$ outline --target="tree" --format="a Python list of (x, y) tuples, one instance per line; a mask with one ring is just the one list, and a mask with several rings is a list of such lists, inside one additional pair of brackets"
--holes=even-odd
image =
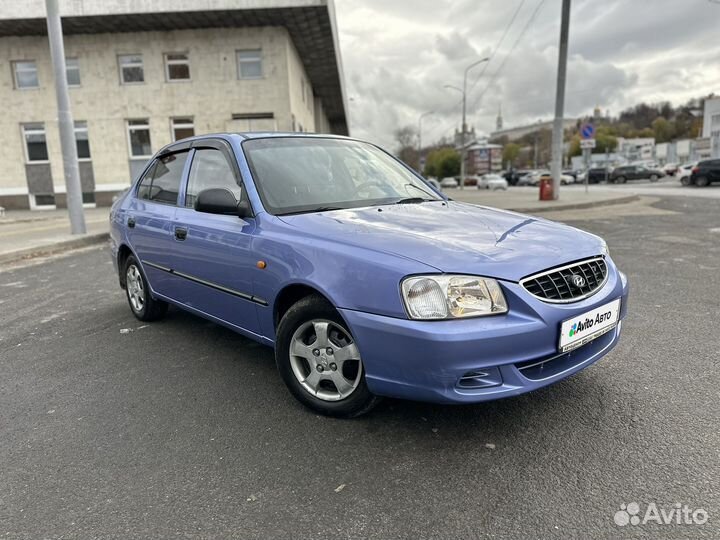
[(663, 143), (672, 140), (675, 134), (674, 125), (663, 116), (659, 116), (651, 123), (655, 138), (657, 143)]
[(460, 174), (460, 155), (454, 148), (448, 147), (434, 149), (427, 155), (424, 173), (428, 176), (439, 178), (450, 177), (454, 177)]
[(503, 150), (502, 158), (503, 162), (509, 167), (513, 166), (520, 153), (521, 147), (518, 143), (508, 143), (504, 145)]
[(410, 126), (405, 126), (394, 131), (395, 140), (398, 144), (397, 151), (398, 158), (414, 169), (418, 170), (419, 166), (419, 158), (415, 144), (416, 136), (416, 129)]

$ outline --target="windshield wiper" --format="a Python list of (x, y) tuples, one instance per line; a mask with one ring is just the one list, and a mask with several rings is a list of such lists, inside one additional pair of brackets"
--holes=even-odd
[(432, 201), (436, 199), (423, 198), (421, 197), (411, 197), (409, 198), (404, 198), (397, 201), (393, 204), (416, 204), (428, 201)]
[(337, 210), (342, 210), (347, 208), (335, 206), (321, 206), (319, 207), (291, 212), (287, 212), (280, 215), (294, 215), (299, 214), (319, 212)]

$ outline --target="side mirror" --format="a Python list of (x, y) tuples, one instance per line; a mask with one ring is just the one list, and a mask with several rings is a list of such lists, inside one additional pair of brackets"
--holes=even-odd
[(201, 191), (198, 195), (195, 207), (196, 211), (215, 214), (230, 215), (236, 215), (242, 218), (251, 216), (251, 210), (248, 202), (244, 197), (239, 203), (231, 191), (225, 188), (213, 188)]

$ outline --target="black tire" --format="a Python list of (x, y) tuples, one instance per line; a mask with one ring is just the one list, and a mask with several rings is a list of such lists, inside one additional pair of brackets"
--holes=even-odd
[(692, 185), (692, 182), (690, 177), (688, 176), (684, 176), (680, 178), (681, 185), (685, 186), (689, 186)]
[(704, 187), (708, 186), (710, 182), (707, 176), (698, 176), (695, 180), (695, 185), (699, 187)]
[[(166, 302), (153, 298), (150, 292), (147, 280), (141, 267), (134, 256), (130, 255), (126, 260), (123, 270), (123, 278), (125, 285), (126, 296), (131, 310), (134, 316), (141, 321), (146, 322), (154, 321), (164, 317), (168, 309), (168, 305)], [(132, 299), (134, 285), (129, 277), (129, 272), (137, 272), (136, 276), (142, 289), (143, 297), (142, 305)]]
[(623, 184), (626, 183), (626, 178), (623, 176), (619, 176), (613, 180), (613, 183)]
[(658, 176), (654, 174), (651, 174), (649, 178), (651, 182), (657, 182), (658, 180)]
[(296, 302), (283, 316), (278, 326), (276, 334), (275, 354), (277, 367), (284, 382), (295, 398), (308, 408), (323, 415), (342, 418), (353, 418), (368, 413), (381, 399), (373, 394), (368, 389), (363, 368), (359, 382), (350, 395), (337, 401), (328, 401), (318, 398), (303, 387), (294, 372), (291, 363), (290, 347), (295, 333), (305, 324), (318, 320), (330, 321), (342, 329), (348, 336), (352, 336), (347, 326), (334, 307), (323, 298), (317, 295), (310, 295)]

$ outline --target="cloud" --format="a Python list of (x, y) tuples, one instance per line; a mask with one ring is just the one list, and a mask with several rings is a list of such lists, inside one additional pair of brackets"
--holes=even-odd
[[(461, 86), (463, 70), (471, 61), (491, 55), (517, 8), (522, 6), (501, 47), (483, 73), (483, 66), (475, 67), (469, 75), (468, 122), (480, 132), (492, 132), (500, 103), (506, 126), (520, 125), (553, 116), (560, 14), (560, 2), (546, 0), (521, 36), (521, 32), (541, 0), (441, 0), (336, 0), (336, 8), (350, 109), (351, 134), (393, 148), (393, 130), (405, 125), (416, 126), (420, 113), (435, 111), (423, 120), (423, 140), (430, 142), (451, 134), (460, 124), (459, 93), (443, 88), (447, 84)], [(703, 0), (639, 0), (631, 2), (620, 0), (574, 0), (572, 7), (565, 110), (568, 117), (590, 113), (596, 105), (615, 113), (638, 102), (667, 100), (677, 104), (697, 96), (720, 91), (720, 48), (715, 37), (720, 5)]]

